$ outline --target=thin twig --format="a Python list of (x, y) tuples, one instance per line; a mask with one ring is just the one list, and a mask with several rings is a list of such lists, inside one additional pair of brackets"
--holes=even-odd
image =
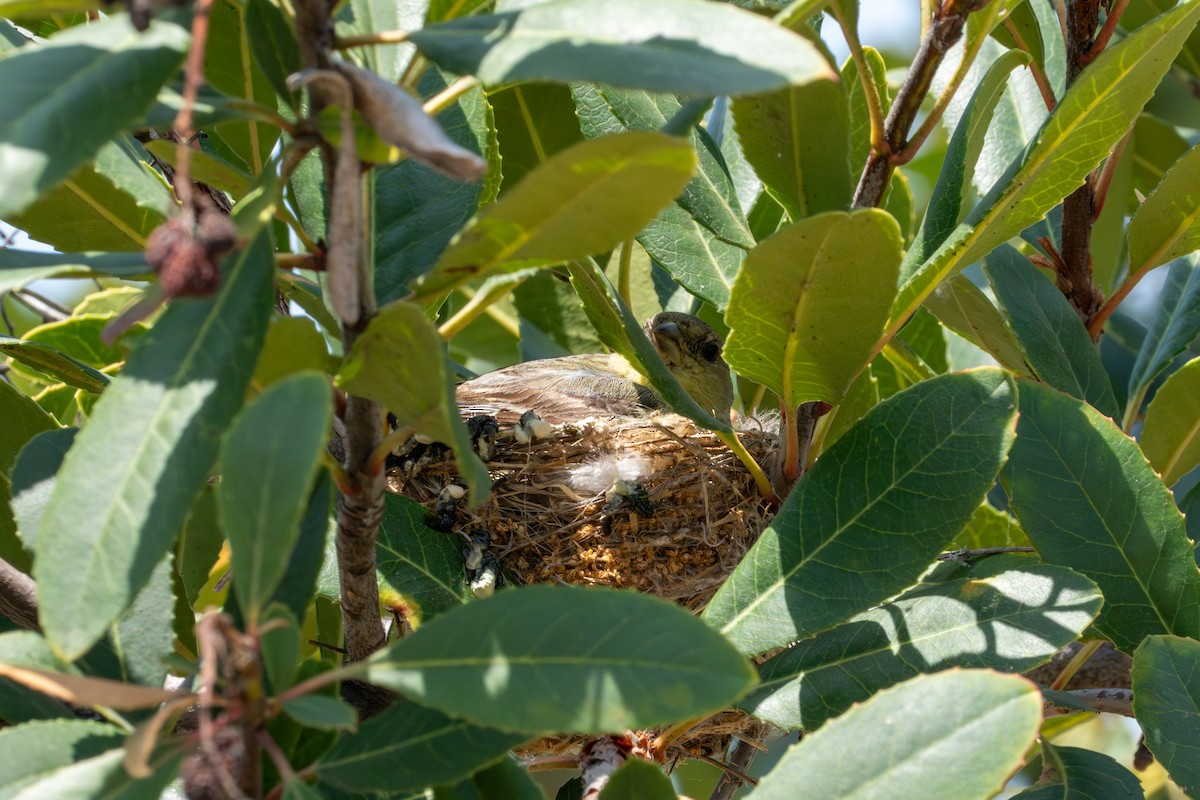
[(1065, 688), (1073, 677), (1084, 664), (1103, 644), (1102, 640), (1097, 639), (1085, 642), (1067, 664), (1053, 682), (1049, 688), (1053, 690), (1061, 690)]
[(388, 30), (362, 35), (337, 37), (333, 45), (334, 50), (344, 50), (364, 46), (405, 43), (408, 39), (410, 32), (402, 30)]
[(1033, 54), (1030, 45), (1026, 43), (1009, 16), (1002, 23), (1016, 42), (1019, 48), (1031, 56), (1029, 67), (1033, 78), (1048, 112), (1052, 112), (1056, 106), (1057, 102), (1047, 76), (1042, 65), (1032, 59)]
[(744, 783), (753, 786), (757, 785), (757, 780), (749, 776), (746, 772), (757, 753), (757, 749), (744, 740), (739, 740), (735, 746), (727, 761), (723, 763), (707, 757), (701, 757), (707, 762), (721, 769), (723, 773), (710, 796), (709, 800), (729, 800)]
[(1084, 65), (1088, 63), (1099, 55), (1105, 48), (1115, 32), (1121, 18), (1130, 0), (1117, 0), (1109, 12), (1101, 29), (1088, 51), (1082, 57)]
[(36, 596), (36, 585), (32, 579), (5, 560), (0, 557), (0, 613), (22, 628), (33, 631), (38, 630), (38, 606)]
[(886, 136), (881, 98), (875, 84), (873, 74), (866, 60), (864, 52), (855, 27), (850, 25), (840, 12), (839, 6), (835, 4), (829, 10), (833, 14), (841, 29), (848, 46), (852, 60), (858, 73), (867, 106), (871, 130), (870, 141), (872, 149), (879, 149), (885, 146)]

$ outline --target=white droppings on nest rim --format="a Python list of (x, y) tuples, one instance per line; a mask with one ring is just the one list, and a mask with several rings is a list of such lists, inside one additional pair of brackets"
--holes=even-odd
[(640, 455), (606, 453), (599, 457), (570, 468), (568, 483), (579, 495), (593, 496), (603, 493), (619, 481), (639, 484), (651, 471), (651, 462), (647, 457)]

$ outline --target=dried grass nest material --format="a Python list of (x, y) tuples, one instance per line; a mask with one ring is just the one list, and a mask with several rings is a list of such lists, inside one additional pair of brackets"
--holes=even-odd
[[(458, 508), (456, 530), (486, 529), (490, 536), (490, 552), (501, 560), (506, 577), (514, 583), (560, 583), (631, 588), (677, 602), (694, 612), (702, 608), (744, 556), (769, 521), (771, 512), (759, 497), (752, 476), (717, 436), (676, 415), (657, 414), (642, 418), (591, 419), (555, 427), (550, 435), (525, 444), (517, 440), (510, 426), (501, 426), (486, 464), (494, 481), (490, 502), (472, 511)], [(679, 739), (672, 754), (722, 756), (730, 735), (757, 730), (762, 724), (738, 712), (725, 712)], [(406, 471), (393, 470), (389, 486), (433, 510), (444, 487), (458, 479), (451, 461), (438, 461)], [(760, 464), (766, 465), (775, 451), (775, 432), (767, 427), (746, 425), (738, 437)], [(607, 492), (617, 478), (640, 484), (648, 497), (652, 512), (647, 516)], [(530, 753), (558, 752), (579, 745), (580, 738), (543, 740)]]

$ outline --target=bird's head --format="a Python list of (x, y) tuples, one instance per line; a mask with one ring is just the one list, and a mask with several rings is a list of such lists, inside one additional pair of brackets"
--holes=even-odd
[(674, 376), (697, 403), (723, 421), (729, 421), (733, 400), (733, 388), (728, 366), (722, 357), (722, 341), (709, 325), (695, 316), (677, 312), (663, 312), (656, 315), (645, 324), (644, 331)]

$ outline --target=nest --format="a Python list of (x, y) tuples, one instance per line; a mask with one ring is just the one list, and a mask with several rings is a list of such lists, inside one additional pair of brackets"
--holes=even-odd
[[(549, 582), (637, 589), (699, 612), (749, 550), (771, 517), (751, 475), (722, 441), (680, 416), (658, 414), (643, 418), (591, 419), (555, 427), (546, 437), (522, 444), (507, 425), (495, 433), (486, 462), (494, 483), (490, 502), (469, 512), (458, 508), (456, 530), (483, 528), (490, 535), (489, 552), (500, 560), (507, 580), (517, 584)], [(671, 747), (672, 755), (722, 756), (732, 734), (760, 738), (761, 723), (738, 712), (723, 712), (680, 737)], [(457, 480), (452, 462), (440, 461), (391, 473), (390, 487), (436, 510), (445, 488)], [(774, 458), (775, 432), (759, 428), (740, 430), (739, 439), (761, 465)], [(553, 753), (576, 748), (583, 738), (558, 739), (538, 741), (527, 753)]]

